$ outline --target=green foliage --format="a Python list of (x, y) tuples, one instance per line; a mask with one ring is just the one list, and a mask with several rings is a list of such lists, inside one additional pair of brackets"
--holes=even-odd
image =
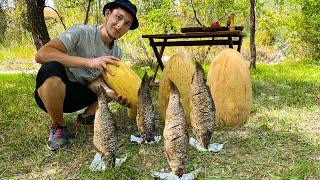
[[(232, 0), (204, 0), (206, 1), (198, 0), (194, 0), (193, 2), (195, 10), (196, 10), (198, 19), (199, 19), (202, 24), (206, 26), (210, 26), (213, 19), (214, 20), (219, 20), (221, 25), (225, 27), (229, 14), (232, 12), (236, 14), (236, 23), (241, 24), (242, 24), (243, 20), (243, 18), (247, 16), (249, 12), (244, 10), (248, 8), (248, 5), (244, 4), (248, 2), (241, 0), (236, 1)], [(182, 11), (183, 14), (188, 18), (188, 22), (187, 26), (200, 26), (194, 20), (194, 12), (192, 8), (192, 5), (190, 1), (181, 1)]]
[(17, 0), (15, 4), (15, 10), (9, 10), (5, 11), (6, 13), (8, 27), (5, 32), (4, 36), (1, 36), (0, 45), (0, 60), (1, 70), (5, 69), (10, 70), (12, 65), (16, 65), (18, 61), (26, 60), (27, 61), (34, 57), (35, 50), (31, 36), (26, 30), (25, 27), (27, 26), (26, 21), (27, 23), (26, 16), (26, 6), (24, 0)]
[(301, 39), (298, 35), (299, 33), (298, 28), (302, 17), (300, 9), (302, 8), (298, 4), (286, 1), (264, 1), (258, 6), (261, 6), (261, 9), (257, 16), (257, 41), (258, 45), (269, 46), (273, 47), (277, 51), (288, 57), (288, 56), (293, 54), (294, 58), (302, 58), (296, 55), (299, 54), (303, 54)]
[(13, 10), (7, 11), (7, 19), (8, 27), (3, 39), (3, 44), (5, 47), (9, 47), (11, 44), (20, 43), (21, 43), (22, 39), (24, 39), (29, 36), (25, 33), (27, 33), (25, 29), (27, 20), (26, 19), (26, 6), (24, 0), (17, 0), (15, 5), (15, 9)]
[(141, 26), (140, 30), (144, 30), (147, 32), (161, 33), (176, 32), (177, 30), (177, 23), (175, 23), (175, 20), (177, 16), (175, 5), (171, 0), (158, 0), (154, 1), (148, 1), (143, 3), (139, 3), (138, 6), (140, 14), (139, 18)]
[(302, 33), (303, 38), (308, 45), (308, 50), (309, 54), (320, 61), (320, 10), (320, 1), (314, 0), (308, 0), (306, 1), (301, 1), (302, 7), (303, 20), (299, 23), (301, 24), (303, 28), (301, 33)]
[[(319, 1), (311, 0), (306, 1), (298, 0), (264, 0), (256, 2), (256, 38), (257, 50), (266, 49), (271, 49), (273, 53), (278, 53), (291, 59), (298, 59), (308, 56), (312, 56), (316, 59), (319, 59), (320, 30)], [(161, 0), (132, 0), (138, 6), (138, 16), (140, 23), (138, 30), (131, 31), (120, 39), (122, 48), (126, 59), (146, 62), (154, 59), (154, 55), (151, 47), (147, 45), (150, 41), (141, 39), (141, 34), (170, 33), (179, 33), (181, 27), (200, 26), (195, 20), (194, 14), (190, 0), (185, 1)], [(235, 21), (236, 25), (244, 25), (244, 34), (249, 35), (249, 8), (250, 3), (246, 0), (193, 0), (194, 8), (197, 12), (197, 16), (203, 25), (210, 26), (212, 20), (220, 20), (220, 25), (225, 26), (228, 16), (231, 12), (235, 13)], [(9, 25), (5, 32), (4, 37), (0, 40), (4, 47), (14, 46), (20, 43), (23, 47), (25, 43), (32, 43), (32, 37), (26, 31), (27, 26), (26, 13), (26, 6), (24, 0), (16, 0), (16, 8), (11, 14), (5, 13), (8, 23), (3, 23), (5, 18), (0, 18), (0, 30), (2, 25)], [(75, 24), (81, 24), (84, 22), (86, 9), (88, 4), (88, 0), (55, 0), (55, 7), (65, 23), (67, 28)], [(102, 6), (98, 0), (92, 0), (91, 7), (89, 13), (89, 24), (100, 24), (104, 20), (101, 12)], [(55, 37), (59, 34), (65, 32), (59, 19), (47, 17), (46, 22), (51, 39)], [(244, 39), (243, 50), (247, 49), (249, 36)], [(166, 48), (165, 54), (172, 54), (176, 49), (170, 48)], [(206, 48), (199, 48), (202, 54)], [(32, 45), (26, 45), (25, 49), (28, 49)], [(26, 42), (22, 39), (30, 39)]]

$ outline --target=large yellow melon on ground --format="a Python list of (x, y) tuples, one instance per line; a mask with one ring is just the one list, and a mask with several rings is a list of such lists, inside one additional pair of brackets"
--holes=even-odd
[(136, 116), (136, 107), (138, 103), (138, 91), (140, 87), (141, 83), (141, 80), (139, 76), (127, 65), (122, 61), (118, 61), (119, 67), (117, 67), (113, 65), (107, 65), (112, 71), (114, 74), (114, 76), (103, 74), (104, 79), (108, 86), (117, 93), (122, 96), (127, 98), (129, 102), (133, 105), (133, 108), (129, 109), (128, 110), (128, 114), (129, 118), (135, 118)]
[(167, 108), (170, 89), (168, 78), (177, 86), (180, 94), (180, 99), (185, 113), (186, 119), (190, 122), (189, 116), (190, 108), (189, 104), (190, 102), (189, 97), (190, 87), (192, 76), (195, 70), (195, 68), (191, 60), (186, 57), (185, 55), (180, 53), (173, 56), (167, 61), (164, 69), (163, 74), (160, 80), (159, 91), (159, 96), (158, 94), (159, 102), (158, 100), (160, 116), (163, 119), (165, 119), (166, 108)]
[(247, 120), (250, 114), (250, 110), (252, 105), (252, 87), (250, 75), (249, 68), (245, 61), (240, 53), (235, 50), (231, 49), (225, 49), (218, 54), (211, 63), (209, 70), (207, 79), (207, 83), (210, 88), (211, 93), (215, 104), (216, 110), (216, 124), (219, 126), (223, 126), (232, 127), (244, 124)]

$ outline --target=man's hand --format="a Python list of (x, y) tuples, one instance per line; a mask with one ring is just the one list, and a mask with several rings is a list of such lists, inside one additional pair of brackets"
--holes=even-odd
[(89, 65), (90, 69), (91, 68), (99, 69), (101, 72), (105, 72), (113, 76), (114, 74), (108, 66), (107, 68), (107, 64), (111, 64), (118, 67), (120, 65), (116, 62), (120, 60), (119, 59), (113, 56), (103, 56), (95, 58), (94, 58), (90, 60)]
[(112, 100), (116, 101), (120, 104), (126, 107), (130, 108), (133, 106), (128, 102), (127, 98), (119, 95), (107, 86), (107, 85), (104, 81), (102, 75), (95, 80), (89, 84), (88, 88), (92, 90), (93, 92), (97, 93), (97, 90), (100, 85), (106, 90), (107, 97), (106, 97), (108, 101), (112, 101)]

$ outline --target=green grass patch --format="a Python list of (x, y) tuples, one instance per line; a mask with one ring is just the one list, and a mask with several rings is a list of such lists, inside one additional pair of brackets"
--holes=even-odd
[[(300, 62), (290, 62), (274, 65), (258, 65), (257, 70), (251, 70), (254, 102), (250, 119), (244, 126), (235, 128), (214, 128), (214, 142), (225, 143), (224, 148), (218, 153), (199, 153), (190, 147), (188, 156), (187, 171), (191, 171), (198, 167), (203, 167), (206, 171), (198, 179), (320, 179), (320, 130), (319, 111), (316, 105), (316, 97), (319, 93), (320, 87), (320, 64), (312, 61), (302, 61)], [(104, 172), (89, 172), (89, 166), (95, 153), (95, 149), (92, 142), (93, 132), (93, 126), (79, 126), (73, 121), (78, 113), (65, 114), (71, 137), (68, 146), (60, 151), (54, 152), (49, 151), (46, 146), (49, 122), (49, 116), (38, 108), (33, 99), (34, 84), (35, 75), (19, 74), (21, 75), (0, 75), (0, 83), (1, 87), (0, 100), (0, 178), (9, 179), (25, 179), (30, 178), (43, 179), (151, 179), (150, 170), (163, 171), (170, 171), (163, 148), (163, 141), (156, 145), (152, 146), (132, 144), (129, 140), (129, 134), (137, 134), (136, 123), (126, 117), (126, 109), (116, 104), (112, 104), (112, 112), (117, 122), (119, 134), (119, 155), (128, 154), (128, 160), (121, 167), (114, 169), (108, 169)], [(162, 134), (164, 124), (157, 112), (156, 119), (157, 134)], [(153, 89), (152, 94), (155, 105), (156, 104), (158, 89)], [(140, 68), (137, 73), (142, 76), (145, 68)]]

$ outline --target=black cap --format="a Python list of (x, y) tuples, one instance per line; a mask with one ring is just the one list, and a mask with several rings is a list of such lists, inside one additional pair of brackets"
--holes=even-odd
[(103, 16), (105, 13), (106, 9), (113, 9), (117, 7), (119, 7), (125, 10), (133, 16), (133, 21), (130, 27), (130, 30), (132, 30), (136, 29), (139, 25), (138, 20), (136, 16), (137, 10), (136, 6), (133, 4), (128, 0), (116, 0), (112, 2), (106, 3), (103, 9)]

